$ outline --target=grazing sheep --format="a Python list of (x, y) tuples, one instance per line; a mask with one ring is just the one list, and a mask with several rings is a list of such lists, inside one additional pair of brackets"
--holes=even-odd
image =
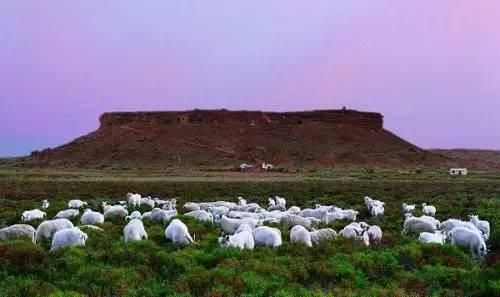
[(276, 205), (268, 207), (267, 211), (272, 212), (270, 211), (275, 211), (277, 210), (282, 212), (286, 211), (286, 207), (282, 205)]
[(83, 202), (82, 200), (77, 199), (73, 199), (68, 202), (68, 208), (71, 208), (78, 209), (88, 205), (87, 202)]
[(5, 228), (0, 229), (0, 241), (5, 240), (9, 240), (19, 238), (26, 238), (30, 239), (33, 243), (36, 243), (36, 231), (32, 226), (25, 224), (16, 224)]
[(282, 242), (281, 233), (279, 229), (273, 228), (266, 226), (261, 226), (259, 227), (258, 227), (253, 230), (253, 234), (255, 243), (255, 245), (262, 246), (278, 247), (278, 246), (282, 245)]
[(253, 232), (253, 227), (248, 224), (240, 224), (236, 230), (234, 234), (236, 234), (244, 231), (248, 231)]
[(48, 200), (44, 200), (43, 199), (42, 204), (41, 208), (43, 209), (45, 209), (49, 208), (50, 204)]
[(313, 209), (307, 208), (309, 209), (304, 209), (300, 212), (298, 214), (299, 216), (306, 217), (314, 217), (323, 221), (325, 219), (328, 212), (326, 210), (322, 209)]
[(419, 218), (415, 217), (410, 217), (405, 220), (402, 233), (404, 235), (412, 233), (430, 232), (432, 233), (437, 229), (435, 224), (426, 219)]
[(309, 247), (312, 247), (312, 244), (310, 232), (307, 229), (300, 225), (296, 225), (291, 229), (290, 234), (290, 241), (292, 242), (296, 242), (304, 244)]
[(225, 206), (211, 206), (209, 207), (208, 208), (208, 212), (210, 212), (214, 217), (217, 216), (227, 215), (227, 213), (231, 210), (227, 207)]
[[(252, 229), (248, 230), (246, 230), (236, 233), (233, 235), (225, 235), (224, 237), (220, 237), (218, 241), (219, 241), (219, 244), (223, 247), (232, 247), (239, 248), (242, 250), (246, 248), (247, 249), (254, 249), (255, 243), (253, 235)], [(249, 226), (249, 225), (244, 224), (244, 225)]]
[(487, 252), (487, 248), (484, 240), (478, 232), (462, 227), (456, 227), (450, 231), (448, 235), (449, 235), (451, 243), (466, 248), (470, 249), (472, 255), (480, 257), (484, 257)]
[(437, 230), (438, 229), (439, 229), (441, 225), (441, 222), (433, 217), (431, 216), (423, 215), (419, 217), (422, 219), (424, 219), (434, 224)]
[(128, 204), (135, 208), (138, 207), (140, 207), (141, 203), (141, 198), (142, 198), (140, 194), (127, 193), (127, 196), (126, 194)]
[(411, 205), (406, 203), (402, 203), (402, 208), (404, 213), (410, 213), (414, 211), (416, 206), (414, 205), (416, 204), (411, 204)]
[(143, 222), (139, 219), (134, 218), (125, 226), (123, 231), (125, 243), (132, 241), (148, 240), (148, 236), (144, 228)]
[(307, 219), (298, 215), (291, 214), (287, 214), (280, 219), (281, 225), (282, 223), (285, 227), (289, 229), (297, 225), (300, 225), (306, 228), (310, 228), (311, 226), (311, 222)]
[(325, 220), (326, 224), (336, 220), (346, 220), (355, 221), (357, 216), (359, 213), (358, 211), (350, 210), (335, 210), (337, 211), (330, 212), (326, 214)]
[(238, 219), (230, 218), (226, 216), (222, 216), (221, 220), (220, 221), (220, 225), (223, 231), (227, 234), (234, 234), (235, 232), (241, 224), (247, 224), (254, 228), (258, 225), (259, 225), (259, 220), (252, 218), (246, 218)]
[(355, 227), (353, 225), (349, 225), (345, 227), (339, 232), (339, 236), (346, 238), (351, 238), (359, 240), (362, 240), (366, 246), (369, 246), (369, 237), (368, 235), (363, 229)]
[(364, 198), (364, 202), (371, 216), (376, 217), (384, 214), (384, 207), (385, 203), (381, 201), (373, 199), (367, 196), (365, 197)]
[(248, 170), (253, 167), (253, 165), (249, 165), (249, 164), (244, 163), (240, 165), (240, 171), (243, 172), (244, 172)]
[(311, 223), (311, 225), (317, 226), (323, 221), (319, 219), (314, 217), (306, 217), (306, 219), (308, 219)]
[(87, 209), (82, 215), (80, 219), (81, 224), (88, 225), (96, 225), (103, 224), (104, 222), (104, 215), (98, 212), (95, 212), (89, 209)]
[(65, 229), (73, 228), (74, 226), (72, 222), (67, 219), (55, 219), (53, 220), (48, 220), (41, 223), (38, 227), (36, 231), (36, 242), (40, 242), (44, 239), (49, 239), (58, 231)]
[(166, 238), (170, 240), (176, 245), (184, 246), (194, 242), (190, 234), (189, 234), (187, 226), (184, 223), (177, 219), (173, 219), (167, 227), (165, 231), (165, 234)]
[(247, 205), (247, 201), (242, 197), (240, 197), (236, 198), (238, 199), (238, 205), (241, 206), (245, 206)]
[(88, 239), (88, 235), (76, 227), (65, 229), (56, 232), (53, 237), (51, 246), (51, 250), (56, 250), (61, 248), (77, 246), (84, 246), (87, 239)]
[(436, 210), (435, 206), (431, 205), (427, 205), (426, 203), (422, 203), (422, 210), (423, 214), (431, 216), (435, 216)]
[(46, 213), (42, 211), (37, 209), (32, 209), (34, 210), (24, 211), (22, 214), (21, 220), (24, 222), (27, 222), (38, 219), (43, 219), (46, 215)]
[(451, 231), (453, 229), (457, 227), (461, 227), (466, 228), (479, 233), (479, 234), (483, 234), (482, 233), (473, 223), (456, 219), (449, 219), (441, 223), (441, 227), (443, 231), (447, 233)]
[(268, 198), (268, 206), (271, 207), (276, 205), (276, 201), (272, 198)]
[(142, 219), (142, 216), (140, 212), (138, 211), (133, 211), (131, 214), (125, 217), (125, 220)]
[(141, 203), (139, 204), (144, 205), (146, 205), (150, 207), (150, 208), (154, 208), (155, 206), (155, 200), (151, 199), (151, 197), (143, 197), (145, 198), (141, 198)]
[(310, 233), (312, 245), (319, 245), (321, 242), (337, 237), (337, 235), (336, 231), (330, 228), (325, 228), (323, 229), (312, 231)]
[(293, 206), (291, 207), (286, 211), (292, 214), (296, 214), (300, 213), (301, 209), (297, 206)]
[(282, 205), (286, 207), (286, 199), (282, 197), (276, 196), (275, 195), (275, 200), (277, 205)]
[(178, 215), (178, 214), (177, 210), (163, 210), (158, 208), (154, 208), (151, 212), (151, 219), (154, 221), (165, 223), (173, 217)]
[[(194, 211), (200, 210), (200, 205), (197, 203), (192, 202), (188, 202), (183, 205), (183, 207), (184, 209), (189, 212)], [(208, 209), (208, 206), (207, 207)]]
[(447, 237), (445, 233), (440, 231), (435, 231), (434, 233), (426, 232), (424, 232), (420, 233), (419, 238), (419, 242), (424, 243), (434, 243), (443, 245), (445, 242)]
[(109, 218), (118, 217), (124, 219), (128, 214), (128, 210), (124, 207), (126, 206), (118, 205), (106, 205), (104, 209), (104, 216), (107, 220)]
[(121, 200), (117, 202), (119, 203), (118, 204), (123, 206), (127, 204), (127, 201)]
[(142, 220), (147, 219), (151, 219), (152, 212), (150, 211), (148, 212), (146, 212), (141, 215), (141, 218)]
[(58, 212), (54, 218), (63, 218), (70, 219), (79, 215), (80, 213), (81, 212), (77, 209), (66, 209), (68, 210), (63, 210)]
[(206, 221), (212, 223), (213, 223), (213, 215), (210, 213), (204, 210), (197, 210), (199, 211), (194, 211), (187, 213), (184, 214), (184, 215), (192, 217), (200, 221)]
[(482, 233), (485, 240), (488, 240), (490, 235), (490, 225), (488, 221), (484, 220), (479, 220), (479, 216), (477, 215), (470, 215), (469, 218), (471, 223), (475, 225)]
[(370, 244), (378, 244), (381, 242), (383, 233), (380, 227), (375, 225), (373, 225), (364, 230), (366, 231), (365, 232), (368, 236), (368, 240)]

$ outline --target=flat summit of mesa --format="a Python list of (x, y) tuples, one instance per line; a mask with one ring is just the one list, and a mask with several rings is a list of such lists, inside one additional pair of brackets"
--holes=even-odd
[(242, 163), (254, 164), (258, 166), (264, 161), (279, 166), (329, 167), (334, 166), (380, 166), (385, 167), (428, 166), (443, 165), (446, 157), (424, 150), (402, 139), (384, 128), (383, 117), (380, 113), (351, 110), (321, 110), (293, 112), (234, 111), (222, 110), (161, 111), (147, 112), (112, 112), (102, 114), (99, 119), (101, 125), (97, 130), (64, 145), (34, 153), (27, 163), (34, 166), (50, 167), (102, 168), (120, 166), (144, 168), (193, 167), (217, 167), (238, 166)]

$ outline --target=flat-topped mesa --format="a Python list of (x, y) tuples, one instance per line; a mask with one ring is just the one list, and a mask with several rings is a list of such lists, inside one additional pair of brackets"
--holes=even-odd
[(131, 124), (152, 125), (195, 125), (199, 124), (214, 125), (224, 125), (248, 123), (250, 125), (268, 125), (272, 124), (285, 125), (299, 125), (305, 122), (315, 122), (336, 125), (347, 125), (355, 127), (378, 130), (383, 128), (383, 117), (380, 113), (368, 112), (361, 112), (353, 110), (319, 110), (295, 112), (274, 112), (252, 111), (231, 111), (223, 109), (224, 110), (201, 110), (179, 111), (143, 112), (116, 112), (104, 113), (100, 118), (101, 129), (109, 128)]

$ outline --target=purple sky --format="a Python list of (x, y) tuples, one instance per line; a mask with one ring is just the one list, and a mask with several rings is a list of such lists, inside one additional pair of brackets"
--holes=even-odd
[(456, 147), (500, 149), (500, 0), (421, 0), (415, 1), (369, 0), (362, 1), (302, 0), (205, 1), (45, 0), (35, 1), (1, 0), (0, 8), (0, 156), (27, 154), (31, 150), (59, 145), (96, 128), (98, 115), (106, 111), (161, 110), (203, 108), (290, 110), (348, 108), (383, 112), (388, 129), (422, 147)]

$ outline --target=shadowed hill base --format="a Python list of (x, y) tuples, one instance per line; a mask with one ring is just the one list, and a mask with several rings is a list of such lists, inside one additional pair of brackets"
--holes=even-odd
[(394, 167), (438, 166), (446, 164), (446, 158), (421, 149), (396, 136), (383, 128), (383, 118), (381, 114), (344, 110), (326, 110), (303, 112), (287, 112), (283, 113), (251, 111), (203, 110), (180, 112), (157, 112), (105, 113), (100, 118), (100, 126), (98, 130), (57, 148), (45, 150), (28, 158), (25, 164), (30, 166), (53, 167), (100, 168), (124, 166), (134, 168), (157, 168), (180, 167), (190, 168), (207, 167), (235, 167), (244, 162), (259, 167), (262, 161), (285, 167), (367, 166)]

